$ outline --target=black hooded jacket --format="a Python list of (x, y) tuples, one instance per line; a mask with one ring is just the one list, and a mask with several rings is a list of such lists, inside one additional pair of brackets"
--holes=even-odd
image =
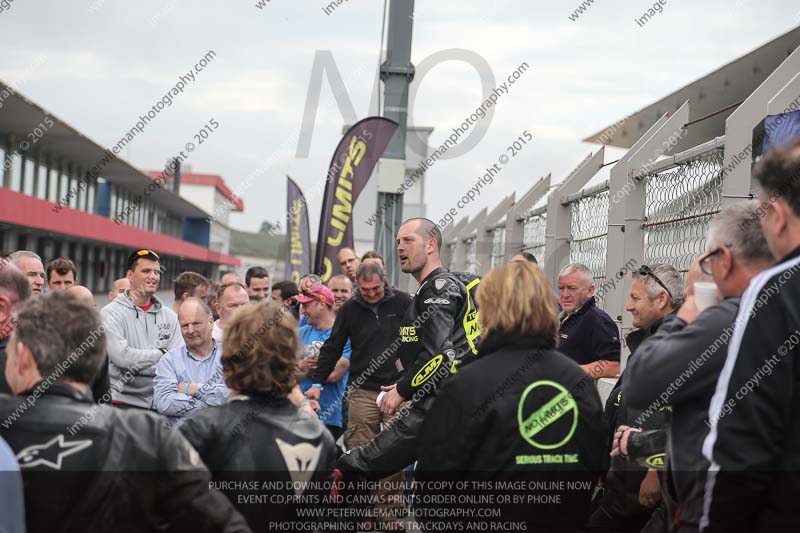
[[(555, 349), (555, 340), (520, 334), (497, 332), (483, 339), (477, 360), (461, 369), (443, 385), (424, 421), (418, 440), (418, 459), (415, 477), (423, 481), (475, 481), (482, 480), (496, 482), (487, 490), (498, 495), (512, 494), (525, 497), (524, 503), (503, 507), (504, 516), (492, 520), (500, 523), (516, 519), (526, 521), (528, 531), (570, 531), (583, 525), (587, 517), (594, 484), (607, 464), (607, 456), (603, 447), (602, 405), (593, 382), (575, 362)], [(424, 502), (434, 500), (429, 493), (435, 485), (423, 482), (414, 498), (418, 509), (431, 507)], [(518, 491), (494, 490), (500, 481), (526, 481), (528, 489)], [(528, 498), (537, 494), (559, 495), (558, 501)], [(453, 507), (470, 507), (466, 500), (458, 500)], [(546, 484), (533, 489), (533, 481)]]
[(17, 396), (0, 395), (0, 434), (14, 450), (22, 472), (25, 490), (27, 532), (139, 532), (152, 531), (237, 532), (250, 531), (242, 517), (221, 493), (209, 488), (210, 475), (196, 452), (180, 433), (169, 429), (157, 414), (143, 410), (121, 410), (93, 403), (91, 397), (66, 384), (41, 382), (36, 387)]

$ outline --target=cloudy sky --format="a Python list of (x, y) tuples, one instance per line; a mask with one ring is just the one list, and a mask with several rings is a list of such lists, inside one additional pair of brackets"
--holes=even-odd
[[(346, 0), (328, 15), (322, 10), (329, 2), (318, 0), (264, 0), (262, 10), (255, 6), (259, 0), (218, 2), (179, 0), (124, 2), (117, 0), (52, 1), (3, 0), (0, 20), (0, 78), (102, 145), (111, 146), (211, 49), (217, 56), (132, 143), (125, 157), (141, 169), (157, 169), (213, 117), (221, 125), (187, 162), (194, 172), (221, 174), (234, 190), (267, 160), (275, 161), (242, 194), (247, 210), (231, 219), (234, 228), (255, 231), (263, 220), (283, 217), (287, 171), (306, 190), (323, 179), (344, 120), (325, 80), (307, 158), (296, 158), (297, 142), (286, 142), (299, 134), (315, 53), (331, 51), (359, 119), (368, 116), (379, 52), (384, 1)], [(483, 139), (465, 155), (436, 163), (427, 175), (428, 216), (435, 218), (448, 209), (525, 129), (535, 137), (472, 206), (472, 213), (492, 206), (512, 191), (525, 192), (538, 177), (551, 172), (557, 182), (595, 147), (579, 140), (800, 24), (800, 8), (794, 0), (710, 0), (667, 0), (662, 12), (641, 28), (635, 23), (649, 3), (630, 0), (596, 0), (575, 22), (569, 19), (579, 0), (545, 3), (526, 0), (416, 0), (412, 60), (417, 65), (432, 54), (449, 49), (465, 49), (482, 57), (499, 83), (524, 62), (531, 67), (499, 102)], [(463, 61), (439, 63), (421, 80), (408, 124), (434, 127), (430, 145), (440, 144), (482, 101), (479, 73)], [(316, 235), (319, 201), (312, 199), (312, 235)]]

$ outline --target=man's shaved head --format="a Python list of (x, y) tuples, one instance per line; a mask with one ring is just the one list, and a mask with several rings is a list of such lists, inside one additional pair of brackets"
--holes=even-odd
[(437, 246), (437, 250), (441, 250), (442, 242), (442, 235), (437, 225), (429, 219), (422, 217), (414, 217), (403, 222), (403, 225), (412, 222), (416, 222), (415, 228), (415, 232), (422, 237), (423, 241), (426, 241), (430, 239), (435, 239)]

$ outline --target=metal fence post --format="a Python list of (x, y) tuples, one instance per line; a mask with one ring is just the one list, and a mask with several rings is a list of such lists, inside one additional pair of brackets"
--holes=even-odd
[[(629, 260), (642, 261), (644, 248), (642, 224), (645, 210), (645, 183), (641, 180), (643, 168), (653, 163), (664, 152), (659, 150), (667, 139), (679, 134), (689, 117), (689, 102), (687, 101), (671, 115), (665, 114), (639, 139), (611, 170), (609, 189), (609, 226), (606, 280), (619, 280), (606, 294), (605, 309), (619, 324), (623, 335), (632, 328), (630, 315), (625, 312), (626, 295), (630, 286), (630, 278), (624, 275), (621, 279), (616, 275), (621, 272)], [(630, 175), (634, 168), (639, 175)]]
[(751, 196), (751, 170), (753, 158), (753, 130), (765, 117), (769, 112), (769, 103), (800, 71), (800, 48), (796, 48), (726, 120), (725, 147), (723, 165), (724, 178), (723, 185), (723, 207)]
[(545, 250), (544, 271), (555, 288), (557, 281), (557, 275), (561, 268), (566, 265), (569, 259), (570, 249), (569, 245), (571, 234), (571, 210), (569, 206), (562, 203), (563, 198), (578, 191), (599, 171), (603, 163), (605, 146), (601, 147), (594, 155), (590, 154), (572, 171), (549, 197), (547, 201), (546, 239)]

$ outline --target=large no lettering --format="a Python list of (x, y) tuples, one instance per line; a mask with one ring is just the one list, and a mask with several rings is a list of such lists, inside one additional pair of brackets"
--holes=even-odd
[[(521, 435), (526, 441), (535, 447), (547, 450), (558, 448), (569, 442), (575, 432), (578, 422), (578, 408), (574, 399), (567, 389), (558, 383), (547, 380), (542, 380), (530, 384), (523, 393), (518, 406), (518, 422)], [(546, 443), (538, 442), (533, 438), (551, 424), (570, 414), (574, 417), (569, 431), (565, 431), (565, 436), (560, 441), (553, 443)], [(553, 389), (554, 395), (532, 413), (526, 416), (523, 410), (527, 399), (536, 389), (541, 389), (537, 392), (544, 393), (549, 392), (548, 388)]]

